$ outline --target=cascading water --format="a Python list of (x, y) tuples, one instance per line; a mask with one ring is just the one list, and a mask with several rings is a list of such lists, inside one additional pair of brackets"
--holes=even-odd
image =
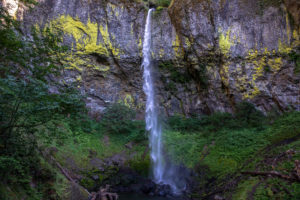
[[(151, 14), (154, 9), (150, 9), (148, 12), (145, 28), (144, 40), (143, 49), (143, 61), (142, 66), (143, 70), (143, 77), (144, 81), (143, 85), (143, 89), (147, 97), (146, 106), (146, 113), (145, 117), (146, 125), (146, 130), (150, 132), (149, 140), (150, 144), (151, 152), (152, 168), (153, 172), (154, 180), (157, 184), (169, 185), (171, 187), (174, 194), (180, 194), (181, 190), (182, 189), (178, 189), (178, 185), (173, 177), (175, 173), (171, 166), (166, 166), (162, 150), (162, 128), (159, 122), (158, 117), (158, 109), (156, 105), (154, 88), (152, 71), (151, 58)], [(182, 179), (181, 182), (185, 182)]]
[(162, 153), (161, 134), (162, 133), (160, 125), (158, 122), (158, 114), (155, 102), (155, 94), (153, 84), (153, 80), (151, 66), (151, 14), (154, 9), (149, 9), (145, 27), (144, 41), (143, 48), (143, 61), (142, 66), (144, 70), (143, 77), (144, 81), (143, 88), (145, 93), (147, 97), (146, 106), (146, 130), (150, 132), (150, 136), (149, 141), (150, 139), (151, 156), (153, 167), (153, 171), (154, 181), (158, 183), (163, 182), (164, 164)]

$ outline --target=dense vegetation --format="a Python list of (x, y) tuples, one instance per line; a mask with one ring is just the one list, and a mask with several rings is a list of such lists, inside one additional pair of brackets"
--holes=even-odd
[[(212, 191), (220, 190), (228, 190), (227, 198), (240, 199), (299, 199), (300, 195), (300, 184), (295, 181), (288, 181), (275, 177), (254, 177), (245, 175), (241, 176), (241, 173), (251, 171), (253, 175), (257, 172), (267, 172), (276, 171), (285, 175), (294, 176), (297, 161), (300, 157), (299, 153), (300, 145), (300, 112), (291, 112), (280, 115), (275, 111), (265, 116), (260, 112), (255, 109), (253, 105), (243, 102), (237, 106), (237, 111), (234, 115), (227, 113), (218, 113), (208, 116), (186, 118), (182, 116), (173, 116), (168, 121), (169, 127), (165, 134), (165, 141), (169, 156), (179, 164), (183, 162), (187, 166), (196, 170), (200, 175), (198, 189), (204, 192), (194, 194), (201, 199), (209, 196), (212, 193), (206, 187), (215, 188)], [(290, 156), (288, 152), (292, 152)]]
[[(19, 29), (19, 24), (8, 15), (6, 11), (1, 8), (0, 13), (0, 50), (1, 58), (0, 69), (1, 73), (0, 84), (0, 175), (0, 199), (8, 199), (7, 192), (3, 192), (9, 187), (15, 191), (10, 198), (14, 199), (18, 196), (17, 192), (24, 193), (19, 195), (27, 195), (34, 199), (43, 199), (42, 195), (46, 195), (57, 189), (52, 187), (51, 183), (63, 180), (55, 170), (50, 170), (49, 164), (40, 156), (41, 149), (38, 138), (41, 136), (45, 139), (65, 137), (60, 132), (59, 122), (67, 117), (77, 119), (80, 114), (84, 114), (84, 105), (82, 96), (73, 88), (57, 84), (49, 80), (49, 76), (59, 74), (62, 67), (59, 63), (59, 58), (55, 55), (66, 50), (64, 46), (60, 45), (59, 37), (46, 30), (43, 34), (39, 34), (38, 30), (32, 29), (33, 39), (25, 41), (20, 34)], [(39, 131), (42, 127), (46, 127), (49, 133)], [(55, 198), (58, 194), (54, 191), (50, 198)], [(50, 88), (55, 88), (57, 92), (50, 92)], [(33, 1), (24, 1), (24, 2), (32, 5)], [(30, 187), (30, 185), (38, 185), (35, 187)], [(56, 125), (51, 127), (51, 123)]]

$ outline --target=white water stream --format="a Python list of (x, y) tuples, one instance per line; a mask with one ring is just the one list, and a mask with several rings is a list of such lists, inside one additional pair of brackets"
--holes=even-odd
[(143, 74), (143, 81), (144, 79), (143, 89), (147, 97), (146, 106), (146, 114), (145, 118), (146, 124), (146, 130), (150, 132), (150, 137), (149, 139), (151, 151), (151, 156), (153, 167), (153, 171), (154, 181), (158, 183), (163, 182), (164, 166), (164, 161), (162, 153), (162, 149), (161, 136), (162, 132), (161, 127), (158, 121), (158, 113), (155, 100), (155, 93), (153, 83), (152, 71), (151, 66), (151, 14), (154, 9), (149, 9), (145, 27), (144, 41), (143, 48), (143, 61), (142, 66), (144, 71)]
[(145, 116), (146, 126), (146, 130), (150, 132), (149, 141), (150, 145), (153, 175), (154, 181), (158, 184), (168, 185), (171, 187), (174, 194), (179, 194), (180, 192), (175, 181), (174, 172), (171, 166), (167, 167), (164, 158), (162, 150), (162, 128), (158, 118), (158, 108), (155, 99), (155, 94), (153, 78), (153, 72), (151, 62), (151, 13), (154, 11), (151, 8), (148, 12), (145, 28), (143, 48), (143, 61), (142, 66), (143, 70), (143, 78), (144, 82), (143, 85), (143, 89), (147, 97), (146, 106)]

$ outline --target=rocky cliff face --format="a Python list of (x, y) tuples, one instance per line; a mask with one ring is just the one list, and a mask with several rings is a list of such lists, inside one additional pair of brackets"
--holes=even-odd
[[(188, 115), (192, 113), (210, 113), (216, 111), (233, 111), (237, 103), (244, 100), (254, 103), (261, 110), (268, 111), (274, 108), (282, 111), (292, 108), (300, 110), (300, 71), (299, 61), (300, 29), (299, 23), (300, 3), (296, 0), (275, 1), (267, 0), (217, 0), (213, 1), (205, 0), (173, 0), (169, 8), (157, 9), (153, 15), (153, 62), (156, 71), (157, 95), (163, 110), (167, 115), (178, 113)], [(34, 25), (42, 31), (48, 30), (53, 31), (62, 30), (64, 42), (72, 48), (67, 54), (61, 55), (64, 63), (71, 63), (71, 67), (65, 71), (62, 82), (71, 83), (77, 83), (82, 93), (87, 95), (86, 103), (94, 115), (100, 112), (111, 102), (123, 102), (142, 111), (144, 107), (145, 97), (142, 88), (142, 72), (141, 65), (144, 28), (147, 12), (144, 2), (120, 0), (40, 0), (39, 4), (34, 9), (25, 11), (20, 7), (13, 12), (24, 22), (24, 30), (28, 31), (30, 26)]]

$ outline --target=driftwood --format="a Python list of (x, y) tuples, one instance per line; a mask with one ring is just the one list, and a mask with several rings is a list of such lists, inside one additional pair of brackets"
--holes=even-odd
[(300, 151), (289, 150), (277, 156), (273, 161), (271, 166), (273, 170), (273, 171), (266, 172), (256, 171), (249, 171), (241, 172), (241, 174), (246, 174), (254, 176), (269, 176), (276, 177), (290, 181), (295, 182), (300, 182), (300, 162), (299, 160), (295, 160), (294, 165), (295, 163), (295, 167), (294, 169), (290, 175), (286, 175), (274, 170), (277, 162), (279, 158), (286, 156), (290, 159), (293, 158), (291, 157)]
[(289, 150), (287, 150), (287, 151), (280, 154), (276, 157), (275, 158), (272, 162), (272, 169), (276, 169), (275, 168), (279, 159), (284, 157), (288, 157), (286, 158), (291, 159), (295, 154), (300, 152), (300, 151), (296, 151), (291, 149)]
[(296, 181), (300, 182), (300, 179), (297, 177), (285, 175), (280, 173), (276, 171), (265, 172), (255, 171), (244, 171), (246, 172), (241, 172), (242, 174), (246, 174), (254, 176), (271, 176), (276, 177), (287, 180), (292, 181)]
[(107, 185), (106, 186), (105, 188), (100, 188), (98, 192), (96, 193), (92, 193), (92, 195), (91, 200), (118, 200), (118, 195), (115, 193), (107, 192), (109, 191), (109, 187), (111, 186)]

